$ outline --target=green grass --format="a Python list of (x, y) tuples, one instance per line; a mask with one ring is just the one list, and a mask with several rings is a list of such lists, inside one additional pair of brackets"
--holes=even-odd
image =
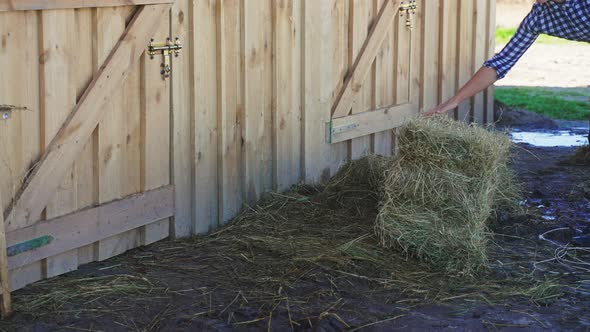
[(548, 88), (526, 87), (496, 87), (495, 94), (496, 99), (510, 107), (521, 108), (541, 114), (554, 119), (575, 120), (587, 120), (590, 116), (590, 91), (587, 92), (579, 89), (570, 89), (556, 90)]
[[(516, 32), (517, 28), (496, 28), (496, 45), (505, 45)], [(590, 43), (586, 43), (576, 42), (543, 34), (539, 36), (536, 42), (546, 44), (583, 44), (590, 45)]]

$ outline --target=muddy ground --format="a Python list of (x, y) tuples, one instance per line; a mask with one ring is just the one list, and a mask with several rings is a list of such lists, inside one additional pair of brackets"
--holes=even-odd
[[(563, 248), (587, 247), (590, 233), (590, 167), (563, 163), (574, 152), (574, 148), (536, 148), (522, 143), (516, 150), (513, 167), (525, 188), (525, 214), (513, 215), (500, 214), (490, 227), (495, 234), (490, 250), (490, 269), (475, 277), (443, 276), (394, 251), (351, 245), (357, 242), (371, 243), (372, 224), (376, 213), (376, 201), (371, 192), (337, 193), (327, 194), (315, 188), (303, 187), (294, 193), (274, 196), (249, 212), (244, 218), (215, 234), (181, 241), (166, 241), (132, 251), (104, 262), (90, 264), (73, 273), (35, 284), (13, 294), (17, 312), (12, 319), (0, 323), (2, 330), (48, 331), (61, 330), (113, 331), (202, 330), (308, 330), (327, 331), (350, 330), (407, 331), (443, 330), (557, 330), (590, 331), (590, 265), (590, 252)], [(342, 253), (351, 248), (372, 248), (364, 253)], [(539, 235), (556, 228), (565, 229), (546, 234), (547, 241), (539, 239)], [(332, 247), (341, 249), (330, 255), (321, 250)], [(266, 220), (259, 225), (251, 224), (253, 219)]]

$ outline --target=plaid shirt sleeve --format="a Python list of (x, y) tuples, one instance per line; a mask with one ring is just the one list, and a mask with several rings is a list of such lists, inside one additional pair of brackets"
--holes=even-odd
[(536, 3), (531, 11), (523, 21), (517, 31), (515, 35), (503, 49), (491, 59), (484, 63), (484, 67), (494, 68), (496, 70), (498, 79), (504, 78), (511, 69), (534, 42), (541, 33), (570, 40), (577, 41), (590, 42), (590, 0), (566, 0), (562, 3), (548, 2), (544, 4), (540, 4)]
[(535, 41), (538, 37), (539, 33), (535, 31), (534, 27), (535, 17), (535, 10), (533, 9), (523, 21), (515, 34), (504, 48), (492, 58), (484, 63), (484, 67), (494, 68), (496, 71), (498, 80), (504, 78), (507, 74), (523, 55)]

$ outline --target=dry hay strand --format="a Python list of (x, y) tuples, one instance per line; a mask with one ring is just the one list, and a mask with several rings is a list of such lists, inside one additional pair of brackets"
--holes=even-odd
[(91, 311), (97, 313), (104, 313), (113, 312), (112, 304), (122, 297), (150, 297), (152, 293), (158, 290), (148, 279), (140, 276), (118, 274), (118, 275), (75, 277), (65, 276), (41, 281), (26, 289), (24, 293), (15, 298), (15, 311), (36, 317), (66, 313), (77, 315), (86, 311)]
[(399, 156), (391, 165), (385, 177), (383, 188), (384, 195), (376, 225), (376, 231), (383, 245), (401, 249), (405, 254), (427, 262), (437, 269), (450, 273), (471, 274), (486, 267), (487, 259), (487, 244), (489, 240), (487, 222), (497, 208), (516, 208), (519, 191), (513, 175), (507, 165), (510, 157), (511, 143), (507, 136), (472, 125), (463, 124), (447, 118), (440, 117), (429, 119), (419, 119), (412, 122), (403, 130), (400, 137)]

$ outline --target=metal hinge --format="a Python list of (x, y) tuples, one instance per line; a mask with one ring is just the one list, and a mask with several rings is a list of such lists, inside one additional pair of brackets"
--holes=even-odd
[(183, 46), (178, 36), (175, 39), (173, 43), (169, 36), (165, 42), (154, 42), (154, 39), (152, 38), (148, 46), (148, 54), (150, 55), (150, 59), (154, 59), (155, 55), (160, 52), (163, 56), (163, 61), (161, 65), (161, 73), (164, 79), (170, 78), (171, 68), (171, 57), (173, 53), (177, 57), (178, 57)]
[(410, 0), (408, 3), (402, 2), (399, 9), (400, 13), (400, 17), (404, 17), (404, 13), (405, 14), (406, 20), (406, 27), (411, 30), (413, 27), (412, 21), (411, 19), (411, 15), (415, 15), (416, 9), (417, 9), (417, 5), (416, 0)]

